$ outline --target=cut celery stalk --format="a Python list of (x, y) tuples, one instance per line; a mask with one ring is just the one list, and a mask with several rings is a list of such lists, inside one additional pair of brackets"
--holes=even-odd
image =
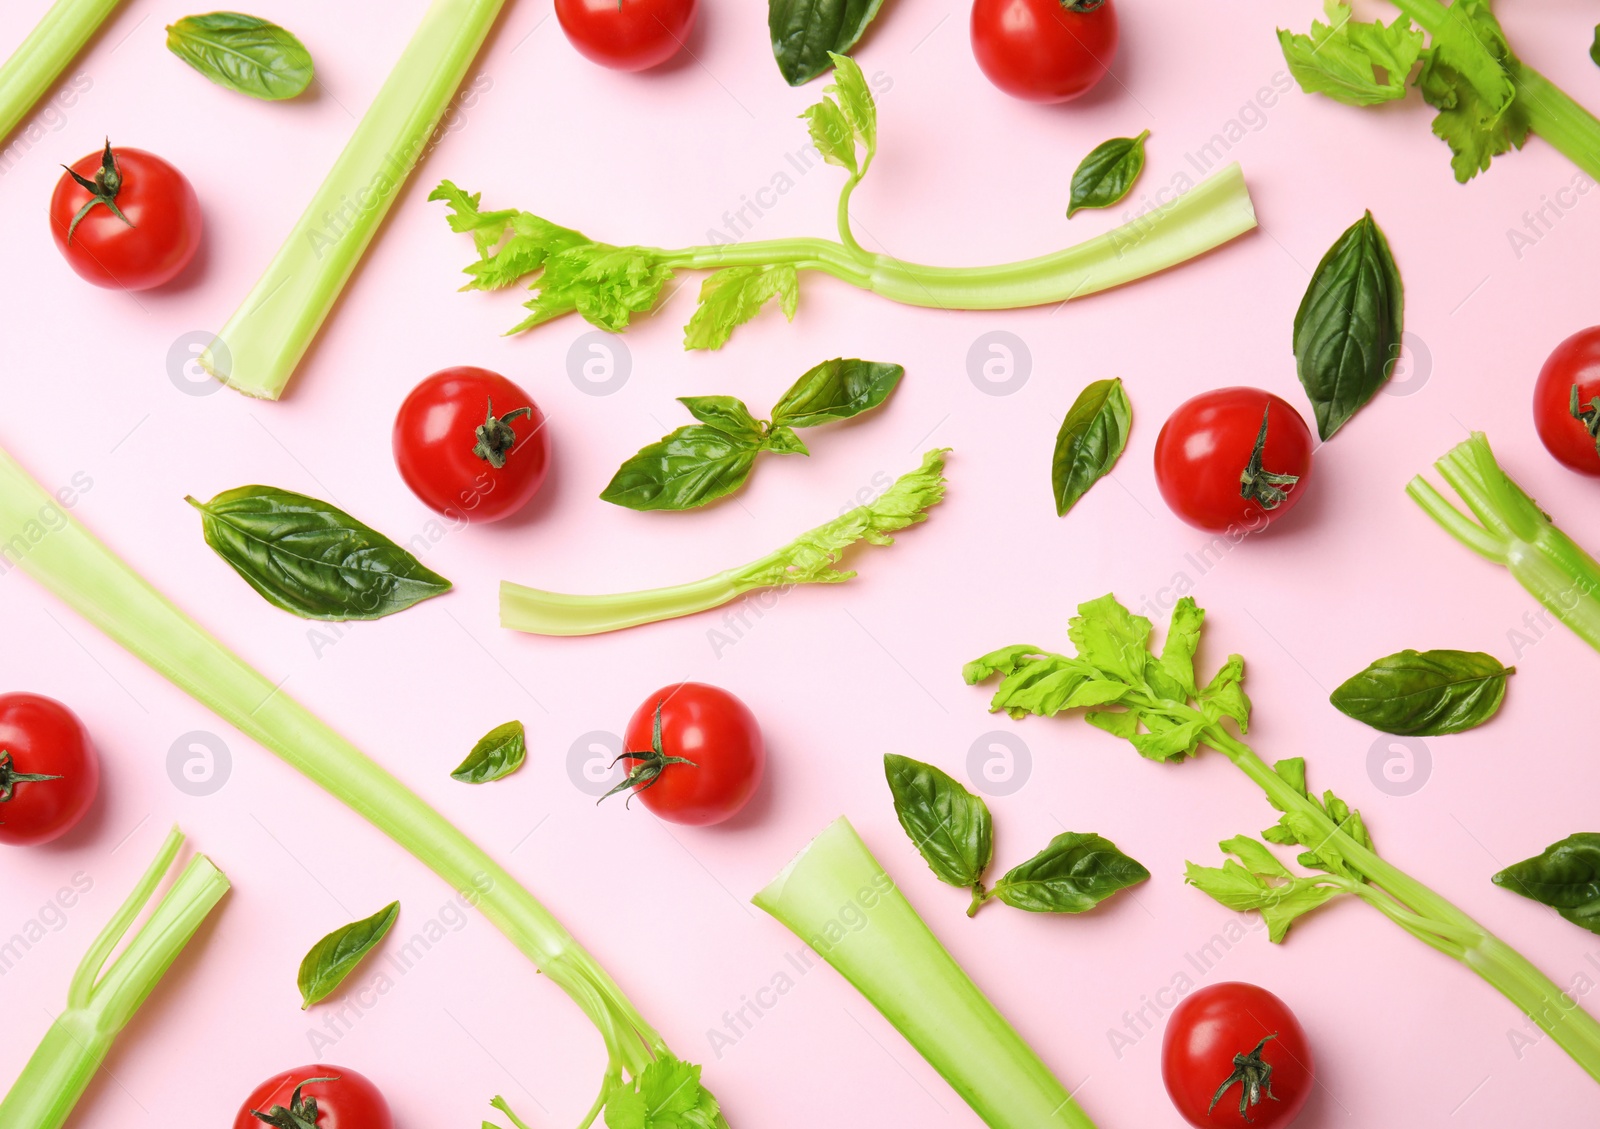
[(121, 0), (56, 0), (43, 19), (0, 68), (0, 142), (4, 142), (86, 44), (88, 40), (118, 5)]

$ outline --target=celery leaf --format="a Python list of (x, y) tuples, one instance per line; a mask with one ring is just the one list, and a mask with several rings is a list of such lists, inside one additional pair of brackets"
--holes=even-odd
[(719, 1112), (717, 1100), (701, 1082), (701, 1067), (678, 1060), (669, 1053), (662, 1052), (634, 1080), (613, 1082), (606, 1092), (605, 1121), (608, 1129), (717, 1129), (725, 1124)]
[(1517, 102), (1512, 73), (1518, 64), (1495, 17), (1484, 0), (1458, 0), (1449, 10), (1449, 22), (1435, 34), (1417, 81), (1426, 101), (1438, 111), (1432, 131), (1449, 145), (1453, 153), (1452, 164), (1457, 181), (1463, 183), (1489, 168), (1492, 158), (1523, 146), (1530, 131), (1528, 112)]
[(684, 345), (686, 349), (717, 349), (724, 345), (737, 327), (753, 319), (767, 302), (776, 297), (787, 319), (793, 321), (798, 301), (798, 272), (793, 264), (758, 264), (724, 268), (709, 275), (702, 284), (698, 306), (685, 330)]
[(1292, 76), (1307, 93), (1321, 93), (1348, 105), (1367, 106), (1404, 98), (1409, 74), (1422, 53), (1424, 37), (1403, 15), (1386, 27), (1380, 20), (1368, 23), (1354, 19), (1352, 9), (1340, 0), (1325, 0), (1329, 24), (1312, 22), (1310, 35), (1298, 35), (1279, 28), (1278, 37)]

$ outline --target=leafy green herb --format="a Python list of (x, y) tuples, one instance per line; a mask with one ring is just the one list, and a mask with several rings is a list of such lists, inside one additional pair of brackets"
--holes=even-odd
[(325, 620), (371, 620), (387, 616), (451, 589), (450, 582), (420, 564), (412, 555), (382, 535), (332, 505), (298, 493), (255, 484), (223, 492), (205, 504), (188, 497), (187, 501), (202, 513), (205, 541), (256, 591), (275, 606), (303, 618)]
[(1406, 736), (1448, 735), (1473, 728), (1493, 718), (1503, 701), (1508, 677), (1515, 671), (1485, 653), (1450, 650), (1415, 651), (1410, 649), (1379, 659), (1335, 689), (1330, 700), (1341, 712), (1382, 732)]
[(883, 761), (898, 820), (936, 876), (948, 885), (982, 890), (981, 878), (992, 857), (992, 820), (986, 804), (957, 781), (934, 766), (889, 753)]
[(1590, 58), (1600, 67), (1600, 25), (1596, 25), (1594, 40), (1590, 50)]
[(1410, 73), (1422, 53), (1425, 40), (1423, 33), (1412, 28), (1408, 19), (1399, 17), (1386, 27), (1380, 20), (1368, 24), (1353, 18), (1352, 8), (1341, 0), (1326, 0), (1325, 9), (1330, 23), (1312, 22), (1310, 36), (1296, 35), (1279, 28), (1277, 35), (1292, 75), (1306, 92), (1324, 94), (1348, 105), (1367, 106), (1404, 98)]
[(220, 12), (186, 17), (167, 27), (167, 48), (215, 84), (264, 100), (286, 100), (303, 93), (315, 76), (312, 55), (294, 35), (278, 25), (253, 16), (231, 12)]
[(321, 939), (307, 952), (299, 967), (298, 986), (306, 1009), (328, 997), (382, 940), (390, 930), (398, 917), (400, 906), (397, 900), (370, 917), (338, 928)]
[(832, 68), (832, 54), (848, 55), (882, 6), (883, 0), (769, 0), (769, 28), (773, 50), (780, 71), (788, 85), (799, 86), (813, 80)]
[(1104, 208), (1112, 206), (1127, 196), (1143, 170), (1146, 158), (1145, 143), (1150, 134), (1148, 129), (1135, 137), (1112, 139), (1102, 143), (1089, 153), (1075, 170), (1071, 182), (1068, 218), (1084, 208)]
[(515, 720), (498, 726), (480, 739), (460, 765), (450, 773), (452, 778), (465, 783), (477, 784), (493, 782), (511, 774), (521, 767), (526, 758), (525, 728), (522, 722)]
[(1057, 436), (1052, 463), (1052, 485), (1058, 515), (1065, 515), (1099, 479), (1109, 472), (1125, 449), (1131, 426), (1131, 407), (1120, 378), (1092, 382), (1079, 395), (1065, 417)]
[(839, 358), (818, 365), (802, 376), (782, 397), (770, 422), (757, 421), (743, 402), (728, 396), (679, 398), (700, 424), (685, 426), (643, 448), (621, 466), (600, 496), (604, 500), (636, 510), (685, 510), (708, 504), (742, 487), (761, 452), (809, 455), (809, 451), (794, 430), (846, 419), (879, 406), (896, 387), (904, 371), (899, 365)]
[(1538, 856), (1516, 863), (1493, 876), (1495, 884), (1557, 910), (1563, 918), (1594, 933), (1600, 933), (1600, 833), (1577, 833), (1549, 846)]
[(1012, 907), (1033, 912), (1077, 913), (1087, 911), (1121, 890), (1150, 879), (1149, 870), (1117, 849), (1114, 844), (1095, 833), (1083, 834), (1068, 832), (1056, 835), (1042, 852), (1016, 867), (999, 879), (990, 894)]
[(1386, 239), (1369, 211), (1340, 237), (1319, 263), (1296, 315), (1294, 326), (1294, 351), (1300, 380), (1314, 406), (1320, 439), (1326, 441), (1376, 394), (1389, 377), (1400, 352), (1403, 327), (1403, 284)]

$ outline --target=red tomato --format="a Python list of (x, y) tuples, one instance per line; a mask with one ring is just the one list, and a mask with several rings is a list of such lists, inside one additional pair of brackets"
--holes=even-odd
[(1118, 41), (1118, 22), (1113, 0), (976, 0), (972, 9), (971, 36), (974, 54), (985, 76), (1001, 90), (1023, 100), (1046, 103), (1064, 102), (1083, 95), (1106, 75), (1114, 59)]
[(556, 15), (570, 42), (589, 60), (609, 68), (626, 71), (638, 71), (658, 65), (673, 57), (683, 46), (693, 25), (696, 12), (696, 0), (555, 0)]
[(193, 258), (201, 241), (202, 219), (198, 200), (188, 180), (168, 162), (143, 150), (128, 148), (113, 150), (108, 140), (104, 153), (87, 155), (70, 167), (57, 183), (50, 205), (50, 224), (57, 245), (75, 273), (95, 285), (112, 289), (142, 290), (160, 286), (177, 276)]
[(492, 522), (508, 516), (527, 504), (545, 479), (550, 455), (544, 415), (520, 387), (498, 374), (485, 369), (463, 366), (441, 370), (422, 381), (407, 397), (398, 412), (392, 435), (393, 454), (403, 479), (420, 500), (442, 514), (472, 522)]
[(1231, 387), (1200, 394), (1181, 405), (1164, 424), (1155, 445), (1155, 467), (1158, 487), (1169, 508), (1186, 522), (1211, 532), (1239, 528), (1255, 533), (1290, 510), (1303, 495), (1312, 465), (1313, 437), (1294, 407), (1277, 396), (1255, 388)]
[(695, 825), (715, 824), (731, 817), (751, 799), (761, 781), (765, 759), (764, 743), (756, 718), (738, 698), (714, 686), (698, 683), (683, 683), (661, 689), (646, 700), (633, 715), (626, 730), (624, 760), (631, 762), (629, 777), (616, 791), (630, 788), (654, 814), (673, 822)]
[(1233, 982), (1206, 986), (1183, 999), (1168, 1018), (1162, 1044), (1162, 1073), (1169, 1095), (1181, 1115), (1197, 1129), (1282, 1129), (1296, 1119), (1315, 1084), (1313, 1061), (1303, 1028), (1288, 1007), (1274, 994), (1251, 984)]
[[(357, 1072), (327, 1065), (316, 1064), (284, 1072), (264, 1082), (255, 1089), (236, 1115), (233, 1129), (260, 1129), (263, 1124), (295, 1129), (302, 1125), (325, 1129), (393, 1129), (393, 1119), (385, 1099), (373, 1083)], [(267, 1120), (254, 1116), (256, 1112), (267, 1115)]]
[(1591, 475), (1600, 475), (1600, 406), (1593, 402), (1600, 397), (1600, 325), (1580, 331), (1562, 342), (1549, 357), (1538, 376), (1534, 393), (1534, 414), (1537, 431), (1547, 450), (1559, 461), (1570, 468)]
[(50, 842), (77, 824), (87, 812), (98, 791), (100, 773), (98, 760), (86, 729), (72, 711), (53, 699), (30, 693), (0, 694), (0, 843), (28, 845)]

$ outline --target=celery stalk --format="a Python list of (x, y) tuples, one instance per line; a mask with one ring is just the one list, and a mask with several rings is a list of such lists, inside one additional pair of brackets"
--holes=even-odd
[(5, 140), (56, 80), (121, 0), (56, 0), (43, 19), (0, 68), (0, 142)]
[(870, 1001), (992, 1129), (1043, 1129), (1048, 1126), (1093, 1129), (1093, 1124), (1056, 1077), (960, 967), (900, 892), (845, 817), (829, 825), (753, 901), (803, 940)]
[(259, 281), (199, 361), (209, 373), (247, 395), (277, 400), (288, 383), (427, 144), (504, 4), (504, 0), (436, 0), (325, 180)]
[(118, 958), (106, 969), (107, 959), (147, 904), (172, 865), (185, 838), (175, 827), (140, 883), (95, 942), (78, 969), (69, 992), (68, 1007), (56, 1020), (0, 1105), (0, 1129), (57, 1129), (64, 1124), (120, 1033), (230, 886), (227, 879), (205, 856), (195, 856)]

